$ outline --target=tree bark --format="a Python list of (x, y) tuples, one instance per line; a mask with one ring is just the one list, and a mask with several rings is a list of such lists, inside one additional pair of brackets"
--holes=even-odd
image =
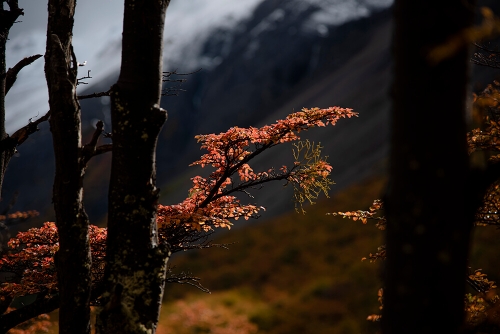
[(154, 333), (158, 322), (166, 274), (166, 263), (170, 254), (167, 246), (157, 244), (156, 210), (159, 190), (155, 186), (156, 169), (155, 162), (155, 154), (158, 135), (166, 119), (166, 111), (160, 108), (162, 76), (162, 48), (165, 12), (170, 1), (126, 0), (125, 4), (122, 49), (122, 61), (120, 75), (117, 83), (112, 87), (111, 100), (113, 151), (109, 197), (106, 282), (107, 286), (103, 299), (103, 307), (98, 317), (97, 333)]
[(55, 175), (53, 191), (53, 200), (59, 237), (59, 249), (55, 257), (57, 272), (60, 298), (59, 329), (60, 333), (90, 333), (91, 256), (88, 233), (89, 222), (82, 203), (83, 185), (83, 178), (85, 167), (81, 137), (81, 110), (76, 96), (77, 64), (71, 44), (72, 38), (73, 18), (76, 4), (76, 0), (49, 0), (48, 10), (49, 14), (47, 33), (47, 45), (45, 57), (45, 71), (49, 94), (50, 116), (50, 126), (52, 134), (55, 157)]
[[(5, 129), (5, 97), (9, 87), (7, 87), (6, 56), (6, 45), (10, 29), (20, 15), (24, 15), (23, 10), (19, 8), (17, 0), (8, 1), (9, 10), (3, 8), (4, 0), (1, 0), (2, 8), (0, 8), (0, 141), (4, 140), (7, 136)], [(1, 152), (0, 153), (0, 199), (1, 197), (1, 192), (5, 173), (7, 166), (15, 151), (15, 147)]]
[(468, 52), (466, 47), (458, 48), (447, 58), (434, 62), (429, 56), (431, 50), (448, 42), (450, 37), (457, 36), (473, 23), (473, 1), (437, 1), (428, 0), (414, 1), (396, 0), (394, 37), (395, 75), (393, 87), (392, 143), (389, 190), (387, 200), (387, 257), (385, 273), (384, 305), (382, 323), (383, 333), (459, 333), (463, 321), (466, 266), (473, 213), (467, 206), (467, 186), (469, 171), (466, 144), (465, 106), (468, 78)]

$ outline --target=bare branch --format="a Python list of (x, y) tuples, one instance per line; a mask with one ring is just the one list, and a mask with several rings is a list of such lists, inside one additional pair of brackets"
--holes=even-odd
[(5, 94), (6, 96), (8, 92), (15, 82), (17, 78), (17, 74), (25, 67), (29, 65), (42, 56), (41, 54), (37, 54), (32, 56), (26, 57), (19, 61), (14, 67), (10, 68), (9, 69), (6, 74), (6, 85)]
[(102, 133), (104, 128), (104, 124), (103, 121), (99, 120), (96, 124), (96, 129), (93, 135), (91, 140), (88, 144), (84, 146), (84, 148), (85, 150), (85, 147), (89, 147), (91, 146), (95, 149), (96, 146), (99, 138)]
[(166, 283), (170, 283), (187, 284), (195, 287), (204, 292), (209, 293), (210, 293), (210, 290), (202, 285), (200, 282), (201, 278), (193, 276), (188, 272), (182, 272), (178, 274), (171, 273), (171, 268), (167, 268), (170, 274), (166, 279)]
[(104, 124), (100, 119), (96, 124), (96, 129), (92, 137), (91, 141), (82, 148), (83, 154), (83, 164), (86, 165), (90, 159), (94, 156), (108, 152), (112, 150), (112, 144), (107, 144), (97, 147), (98, 140), (100, 136), (104, 133)]
[(97, 147), (95, 152), (94, 156), (102, 154), (109, 152), (111, 152), (113, 148), (113, 145), (111, 144), (105, 144)]
[(260, 186), (265, 183), (274, 181), (287, 180), (290, 176), (294, 175), (295, 170), (298, 168), (298, 165), (294, 165), (292, 168), (285, 173), (274, 174), (267, 177), (263, 177), (258, 179), (245, 182), (243, 182), (232, 188), (231, 189), (223, 190), (221, 194), (215, 195), (212, 200), (213, 201), (223, 196), (226, 196), (234, 192), (245, 192), (249, 197), (253, 198), (253, 196), (245, 191), (245, 189), (252, 188), (257, 187), (255, 186)]
[[(87, 76), (81, 77), (82, 78), (77, 78), (77, 82), (76, 84), (77, 86), (81, 84), (85, 84), (85, 85), (89, 83), (85, 82), (84, 82), (81, 80), (87, 79), (91, 79), (92, 77), (90, 75), (91, 70), (88, 70), (87, 72)], [(78, 66), (81, 65), (76, 62), (76, 58), (74, 58), (76, 65)]]
[(110, 96), (111, 92), (112, 92), (111, 89), (105, 92), (95, 93), (94, 93), (87, 95), (82, 95), (76, 97), (79, 99), (79, 100), (91, 98), (95, 98), (105, 96)]
[(12, 136), (8, 136), (4, 139), (0, 141), (0, 153), (9, 150), (15, 150), (16, 147), (20, 145), (32, 134), (39, 130), (38, 125), (42, 122), (46, 121), (50, 116), (50, 109), (44, 116), (33, 122), (30, 119), (28, 124), (15, 132)]
[(38, 125), (43, 122), (48, 120), (50, 116), (50, 109), (45, 115), (35, 121), (32, 122), (30, 117), (29, 123), (25, 126), (15, 132), (14, 133), (11, 137), (12, 138), (16, 140), (16, 145), (18, 146), (22, 144), (29, 136), (30, 135), (39, 130)]

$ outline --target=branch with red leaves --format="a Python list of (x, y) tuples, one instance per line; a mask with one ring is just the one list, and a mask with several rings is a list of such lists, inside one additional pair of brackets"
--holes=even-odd
[[(223, 133), (196, 136), (202, 148), (209, 151), (192, 164), (204, 167), (210, 166), (215, 169), (206, 179), (200, 176), (192, 177), (193, 185), (186, 200), (176, 205), (158, 206), (158, 215), (159, 237), (162, 242), (168, 243), (172, 252), (217, 246), (225, 247), (207, 242), (207, 238), (216, 227), (230, 228), (232, 220), (256, 218), (259, 211), (265, 209), (252, 204), (243, 204), (233, 194), (237, 192), (247, 192), (268, 182), (283, 180), (288, 184), (293, 184), (299, 204), (306, 200), (313, 201), (322, 191), (327, 195), (328, 186), (332, 183), (328, 177), (332, 168), (320, 154), (321, 146), (307, 141), (300, 142), (299, 132), (315, 127), (323, 127), (336, 124), (339, 119), (357, 116), (352, 110), (334, 107), (326, 109), (313, 108), (294, 113), (276, 123), (258, 128), (244, 128), (234, 127)], [(46, 223), (40, 228), (35, 228), (20, 233), (9, 241), (10, 252), (0, 259), (0, 271), (11, 278), (0, 285), (0, 301), (23, 296), (29, 294), (42, 294), (52, 298), (58, 295), (54, 255), (59, 248), (57, 229), (54, 223)], [(294, 152), (295, 163), (289, 167), (283, 166), (277, 170), (271, 168), (257, 173), (250, 165), (252, 160), (266, 150), (283, 143), (296, 141)], [(103, 278), (106, 235), (106, 229), (90, 225), (89, 233), (92, 257), (92, 275), (93, 291), (98, 291)], [(185, 283), (200, 287), (197, 279), (187, 275), (178, 275), (171, 273), (167, 281)], [(104, 124), (98, 123), (94, 139), (88, 144), (89, 156), (95, 155), (97, 138), (102, 130)], [(52, 311), (43, 307), (34, 308), (38, 314)], [(96, 294), (93, 302), (98, 303)], [(22, 309), (13, 312), (22, 313)]]
[(191, 165), (210, 166), (216, 170), (206, 178), (197, 176), (192, 179), (193, 184), (188, 197), (181, 204), (169, 206), (159, 206), (159, 217), (158, 222), (160, 237), (168, 238), (168, 230), (171, 226), (182, 225), (198, 231), (208, 231), (215, 227), (231, 227), (230, 219), (236, 220), (241, 217), (247, 219), (254, 217), (263, 208), (250, 204), (243, 205), (232, 193), (242, 192), (267, 182), (281, 180), (298, 185), (294, 190), (307, 192), (306, 198), (312, 201), (311, 188), (313, 195), (319, 189), (326, 191), (329, 183), (324, 181), (328, 177), (331, 167), (325, 160), (320, 157), (319, 145), (305, 150), (304, 159), (300, 157), (304, 147), (297, 147), (294, 165), (289, 168), (284, 166), (278, 170), (272, 169), (256, 173), (248, 163), (263, 152), (279, 144), (300, 140), (299, 133), (314, 127), (323, 127), (327, 125), (335, 125), (339, 119), (358, 115), (350, 109), (333, 107), (328, 109), (312, 108), (293, 113), (271, 125), (266, 125), (260, 128), (244, 128), (234, 127), (223, 133), (196, 136), (201, 148), (209, 151)]

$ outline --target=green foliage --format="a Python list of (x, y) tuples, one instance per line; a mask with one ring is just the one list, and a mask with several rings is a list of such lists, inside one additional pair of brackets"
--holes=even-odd
[[(294, 143), (293, 155), (297, 165), (300, 165), (296, 178), (298, 182), (293, 182), (294, 192), (294, 200), (296, 204), (296, 211), (305, 214), (306, 212), (303, 208), (303, 204), (308, 202), (315, 205), (315, 200), (323, 193), (328, 199), (328, 193), (330, 186), (335, 183), (329, 177), (328, 173), (332, 168), (326, 164), (327, 157), (321, 157), (321, 151), (322, 147), (318, 144), (305, 140)], [(325, 168), (327, 166), (330, 168)]]

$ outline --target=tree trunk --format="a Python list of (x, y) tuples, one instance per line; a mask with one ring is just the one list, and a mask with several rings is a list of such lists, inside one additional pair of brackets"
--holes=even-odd
[(443, 46), (451, 36), (457, 36), (473, 22), (473, 6), (471, 1), (438, 1), (426, 0), (414, 1), (396, 0), (394, 42), (395, 76), (393, 87), (392, 144), (390, 168), (390, 181), (387, 202), (387, 254), (382, 325), (383, 333), (459, 333), (463, 321), (466, 266), (473, 212), (467, 209), (467, 185), (469, 174), (466, 146), (465, 103), (468, 78), (468, 55), (467, 48), (448, 49), (450, 56), (440, 61), (429, 57), (429, 53), (435, 46)]
[[(9, 10), (3, 9), (3, 5), (4, 1), (2, 1), (2, 8), (0, 8), (0, 141), (4, 140), (7, 136), (5, 129), (5, 97), (7, 93), (6, 78), (6, 45), (10, 29), (17, 20), (20, 15), (23, 15), (23, 10), (19, 8), (16, 1), (10, 1), (9, 6)], [(10, 147), (9, 149), (0, 151), (0, 200), (1, 198), (1, 192), (5, 173), (7, 166), (15, 151), (15, 147)]]
[(111, 101), (113, 151), (109, 197), (106, 282), (107, 290), (103, 297), (103, 308), (100, 313), (97, 327), (98, 333), (154, 333), (157, 325), (164, 287), (166, 271), (166, 263), (169, 256), (168, 248), (157, 243), (156, 211), (158, 196), (158, 190), (155, 185), (156, 168), (155, 163), (156, 144), (159, 133), (166, 119), (166, 111), (160, 108), (162, 76), (162, 47), (165, 12), (170, 1), (125, 0), (121, 71), (118, 81), (112, 88)]
[(49, 103), (51, 111), (50, 124), (55, 155), (55, 176), (53, 192), (53, 199), (59, 238), (59, 249), (55, 258), (57, 270), (60, 298), (59, 329), (60, 333), (90, 333), (90, 318), (91, 258), (88, 231), (89, 222), (82, 203), (84, 163), (81, 139), (81, 115), (80, 106), (76, 97), (77, 65), (71, 44), (72, 38), (73, 18), (76, 0), (49, 0), (49, 14), (47, 34), (47, 45), (45, 59), (45, 71), (49, 93)]

